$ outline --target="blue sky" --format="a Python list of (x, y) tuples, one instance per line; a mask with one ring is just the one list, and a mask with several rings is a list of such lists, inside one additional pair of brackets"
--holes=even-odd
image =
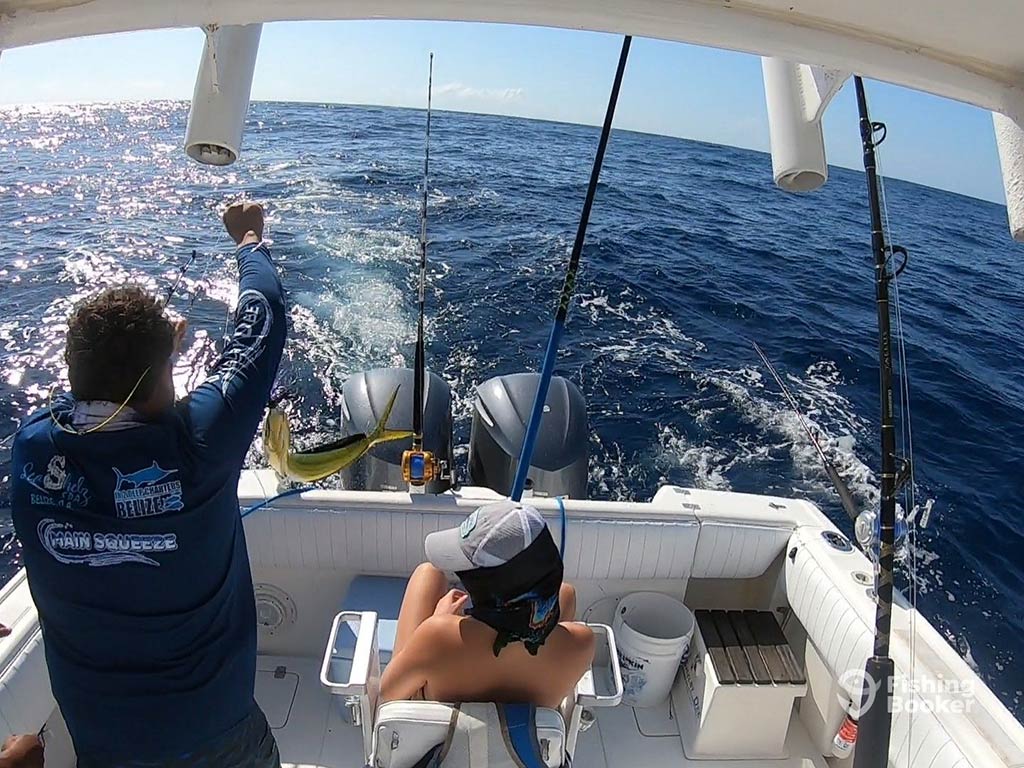
[[(435, 51), (435, 103), (439, 108), (516, 115), (573, 122), (598, 123), (602, 117), (620, 42), (617, 36), (573, 31), (480, 24), (375, 21), (287, 23), (265, 25), (253, 88), (253, 99), (344, 102), (413, 106), (423, 105), (427, 52)], [(635, 39), (617, 114), (617, 126), (767, 151), (768, 133), (759, 58), (749, 55), (653, 40)], [(190, 97), (203, 41), (202, 32), (193, 29), (144, 32), (68, 41), (3, 52), (0, 58), (0, 103), (82, 101)], [(885, 84), (870, 84), (873, 115), (888, 122), (891, 134), (885, 149), (885, 171), (894, 176), (1000, 202), (1004, 201), (990, 114), (984, 110)], [(824, 125), (829, 163), (860, 168), (861, 161), (852, 84), (847, 85), (827, 112)]]

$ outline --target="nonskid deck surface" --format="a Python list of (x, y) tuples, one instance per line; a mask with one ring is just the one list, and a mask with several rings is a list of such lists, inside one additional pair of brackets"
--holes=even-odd
[(319, 661), (311, 658), (259, 655), (257, 669), (256, 700), (267, 716), (280, 750), (283, 768), (360, 768), (364, 766), (360, 730), (344, 720), (341, 703), (335, 700), (319, 683)]
[[(279, 745), (283, 768), (363, 768), (361, 732), (344, 719), (341, 702), (333, 698), (319, 683), (319, 661), (311, 658), (260, 655), (258, 662), (256, 697), (267, 716)], [(670, 703), (661, 707), (639, 710), (625, 706), (596, 710), (597, 721), (593, 727), (581, 735), (573, 764), (587, 768), (678, 768), (683, 765), (701, 768), (827, 768), (821, 756), (811, 757), (813, 750), (798, 717), (794, 713), (787, 747), (791, 758), (780, 760), (688, 760), (683, 751), (675, 718)]]

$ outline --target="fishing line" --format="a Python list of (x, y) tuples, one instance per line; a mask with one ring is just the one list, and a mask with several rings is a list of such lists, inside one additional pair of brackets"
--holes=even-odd
[(539, 382), (525, 436), (510, 497), (515, 502), (522, 498), (553, 372), (559, 344), (567, 318), (568, 310), (574, 294), (575, 284), (590, 214), (596, 192), (601, 169), (612, 126), (616, 106), (632, 38), (627, 34), (624, 38), (602, 129), (575, 240), (563, 284), (543, 363)]

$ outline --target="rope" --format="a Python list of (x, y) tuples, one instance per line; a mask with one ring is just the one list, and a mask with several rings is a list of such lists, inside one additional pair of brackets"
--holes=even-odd
[(300, 494), (309, 491), (318, 489), (314, 486), (305, 486), (296, 488), (289, 489), (263, 501), (253, 505), (240, 512), (240, 517), (244, 518), (254, 512), (271, 504), (276, 501), (286, 497)]
[(556, 499), (560, 512), (561, 522), (560, 541), (560, 545), (559, 549), (560, 553), (560, 557), (564, 557), (566, 541), (566, 535), (567, 517), (563, 497), (558, 495)]
[(99, 424), (84, 431), (79, 431), (60, 423), (57, 419), (53, 409), (53, 392), (56, 386), (56, 382), (50, 386), (48, 397), (48, 411), (52, 421), (56, 426), (66, 433), (79, 436), (89, 434), (100, 430), (109, 424), (118, 416), (131, 400), (141, 385), (146, 376), (150, 371), (152, 367), (147, 367), (129, 393), (127, 397), (112, 414)]

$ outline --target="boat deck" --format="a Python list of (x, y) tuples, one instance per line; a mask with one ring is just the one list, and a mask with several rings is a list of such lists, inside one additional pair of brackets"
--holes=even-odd
[[(285, 768), (360, 768), (364, 765), (360, 730), (349, 723), (340, 701), (335, 700), (319, 683), (319, 660), (313, 658), (260, 655), (255, 695), (273, 729)], [(589, 768), (605, 768), (630, 765), (658, 767), (699, 766), (703, 768), (827, 768), (821, 755), (813, 756), (814, 751), (796, 713), (791, 722), (787, 747), (790, 758), (777, 760), (689, 760), (684, 753), (677, 724), (670, 702), (659, 708), (637, 709), (625, 706), (596, 710), (597, 723), (581, 735), (572, 763)]]

